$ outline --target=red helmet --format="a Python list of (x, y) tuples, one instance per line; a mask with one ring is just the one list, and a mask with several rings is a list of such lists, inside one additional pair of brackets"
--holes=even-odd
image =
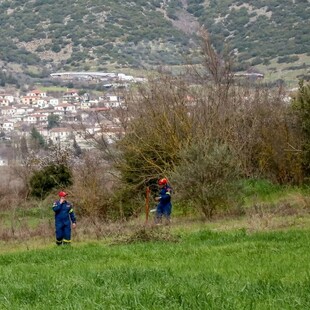
[(66, 197), (67, 195), (67, 193), (63, 191), (60, 191), (58, 194), (59, 197)]
[(158, 183), (160, 185), (166, 185), (168, 182), (166, 178), (163, 178), (159, 180)]

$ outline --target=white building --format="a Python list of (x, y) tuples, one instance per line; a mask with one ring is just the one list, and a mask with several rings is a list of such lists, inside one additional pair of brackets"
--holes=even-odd
[(69, 128), (52, 128), (49, 133), (49, 136), (53, 143), (59, 143), (68, 142), (73, 135), (73, 129)]
[(58, 98), (50, 98), (49, 100), (49, 104), (53, 106), (56, 106), (60, 104), (60, 102)]
[(42, 98), (47, 97), (47, 93), (43, 91), (37, 90), (33, 90), (29, 92), (25, 95), (31, 97), (35, 97)]
[(74, 112), (76, 111), (76, 107), (74, 105), (68, 104), (61, 104), (59, 105), (58, 105), (54, 107), (55, 111), (63, 112), (64, 115), (67, 112)]
[(48, 119), (48, 116), (44, 114), (32, 114), (27, 116), (26, 116), (24, 120), (29, 124), (37, 124), (41, 123), (42, 124), (46, 124)]
[(47, 108), (49, 107), (49, 103), (47, 99), (45, 98), (39, 98), (37, 101), (36, 106), (42, 108)]
[(3, 116), (7, 116), (14, 115), (16, 112), (16, 108), (12, 106), (6, 106), (8, 107), (3, 107), (0, 109), (1, 113)]
[(13, 121), (5, 120), (7, 121), (3, 121), (1, 124), (1, 126), (2, 130), (6, 131), (10, 131), (14, 130), (14, 123)]
[(2, 98), (3, 102), (7, 103), (7, 105), (14, 103), (15, 100), (13, 95), (7, 94), (0, 94), (0, 103)]
[(1, 158), (0, 159), (0, 166), (7, 166), (8, 164), (8, 160)]

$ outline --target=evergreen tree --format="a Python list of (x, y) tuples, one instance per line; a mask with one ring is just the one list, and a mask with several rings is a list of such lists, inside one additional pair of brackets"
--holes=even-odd
[(23, 135), (20, 141), (20, 146), (21, 158), (24, 159), (26, 158), (29, 152), (28, 149), (26, 138)]
[(74, 137), (73, 146), (74, 152), (74, 156), (78, 157), (82, 155), (82, 150), (81, 148), (76, 141), (76, 140)]
[(30, 134), (31, 138), (32, 149), (37, 150), (45, 147), (46, 145), (45, 141), (43, 137), (38, 131), (35, 127), (33, 127)]
[(47, 166), (40, 170), (35, 172), (32, 176), (30, 180), (31, 195), (42, 199), (46, 197), (52, 189), (56, 188), (65, 187), (72, 184), (72, 174), (70, 170), (66, 165), (61, 164), (59, 165), (55, 164), (51, 164)]
[(55, 127), (58, 127), (59, 125), (59, 116), (57, 115), (49, 115), (48, 118), (48, 124), (47, 129), (51, 129)]
[(300, 81), (299, 85), (299, 89), (297, 94), (293, 101), (293, 107), (297, 110), (299, 118), (300, 126), (302, 134), (302, 140), (303, 162), (303, 167), (305, 176), (308, 180), (310, 177), (310, 84), (305, 85), (303, 81)]

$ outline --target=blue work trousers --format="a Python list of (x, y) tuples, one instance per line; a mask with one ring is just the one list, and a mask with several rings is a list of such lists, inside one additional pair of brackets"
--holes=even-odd
[(67, 243), (71, 242), (71, 222), (57, 222), (55, 223), (56, 233), (56, 242), (57, 244), (61, 244), (62, 242)]
[(162, 204), (158, 204), (156, 214), (158, 219), (161, 219), (162, 217), (163, 216), (169, 220), (170, 220), (171, 211), (172, 207), (171, 204), (167, 204), (163, 205)]

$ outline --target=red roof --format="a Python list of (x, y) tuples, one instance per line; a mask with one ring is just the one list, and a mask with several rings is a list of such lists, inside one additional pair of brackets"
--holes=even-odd
[(95, 108), (90, 108), (86, 111), (95, 111), (93, 112), (107, 111), (111, 109), (107, 107), (97, 107)]
[(40, 94), (43, 93), (41, 91), (36, 89), (37, 90), (33, 90), (28, 93)]

